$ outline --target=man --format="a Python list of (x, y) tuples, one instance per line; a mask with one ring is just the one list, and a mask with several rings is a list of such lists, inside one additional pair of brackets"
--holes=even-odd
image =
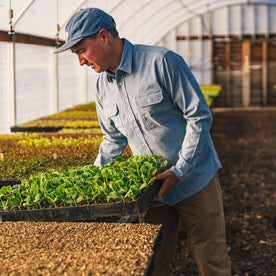
[(198, 84), (183, 59), (175, 53), (167, 49), (160, 47), (141, 45), (133, 45), (126, 39), (120, 39), (113, 18), (101, 10), (89, 7), (74, 14), (67, 24), (68, 39), (66, 43), (55, 52), (61, 52), (69, 49), (78, 56), (80, 65), (87, 65), (100, 74), (97, 81), (96, 104), (98, 117), (104, 136), (94, 165), (100, 166), (111, 161), (122, 153), (128, 143), (134, 155), (154, 154), (161, 155), (168, 163), (166, 170), (157, 176), (163, 183), (156, 200), (152, 201), (149, 208), (141, 217), (141, 221), (152, 223), (163, 223), (162, 240), (156, 254), (152, 275), (173, 275), (172, 267), (177, 239), (179, 220), (184, 227), (190, 240), (197, 263), (200, 275), (230, 275), (230, 268), (226, 246), (224, 217), (221, 191), (217, 171), (221, 165), (212, 143), (209, 132), (212, 120), (210, 111)]

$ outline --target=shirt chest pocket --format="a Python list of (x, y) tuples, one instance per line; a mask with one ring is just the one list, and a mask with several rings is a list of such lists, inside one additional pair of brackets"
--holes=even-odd
[(145, 95), (138, 97), (134, 98), (136, 99), (137, 106), (140, 108), (148, 107), (148, 111), (155, 108), (155, 105), (163, 101), (163, 95), (162, 91), (158, 90), (157, 91), (153, 91), (146, 95)]
[(119, 114), (119, 110), (117, 104), (115, 104), (104, 108), (105, 115), (110, 122), (111, 125), (115, 127), (119, 130), (121, 131), (122, 127), (122, 123)]
[(141, 119), (145, 128), (148, 130), (152, 129), (159, 126), (159, 127), (163, 127), (164, 125), (163, 126), (164, 121), (162, 113), (164, 112), (164, 104), (163, 102), (164, 98), (163, 94), (161, 90), (155, 90), (145, 95), (138, 97), (136, 97), (136, 103), (139, 111), (138, 111)]
[(118, 109), (117, 104), (114, 104), (114, 105), (106, 107), (105, 110), (105, 114), (108, 119), (109, 119), (117, 115), (118, 113)]

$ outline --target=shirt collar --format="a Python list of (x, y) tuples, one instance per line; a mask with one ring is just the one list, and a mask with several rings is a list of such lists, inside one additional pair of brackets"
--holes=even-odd
[(124, 47), (123, 51), (122, 58), (121, 62), (117, 70), (119, 70), (123, 71), (127, 73), (131, 73), (132, 65), (132, 50), (133, 46), (128, 40), (123, 38), (124, 43)]
[(123, 38), (124, 44), (123, 52), (121, 62), (118, 68), (115, 73), (108, 70), (106, 72), (108, 82), (112, 82), (112, 78), (113, 80), (115, 77), (116, 72), (121, 71), (128, 73), (128, 74), (131, 73), (132, 67), (132, 50), (133, 46), (127, 39)]

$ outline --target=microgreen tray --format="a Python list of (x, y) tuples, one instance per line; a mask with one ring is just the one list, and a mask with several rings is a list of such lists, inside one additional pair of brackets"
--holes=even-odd
[(45, 127), (47, 126), (43, 127), (18, 127), (14, 126), (16, 127), (11, 127), (11, 132), (56, 132), (62, 129), (64, 128), (62, 127)]
[(34, 209), (24, 210), (4, 211), (0, 211), (0, 221), (57, 221), (61, 222), (70, 221), (83, 221), (98, 218), (117, 216), (124, 216), (137, 215), (141, 214), (146, 210), (149, 201), (153, 199), (156, 195), (162, 184), (162, 182), (157, 180), (136, 200), (132, 201), (128, 201), (113, 203), (107, 203), (87, 205), (80, 206), (60, 207), (56, 208)]
[(3, 186), (8, 186), (8, 185), (12, 186), (16, 184), (20, 184), (22, 182), (19, 180), (14, 179), (12, 180), (0, 180), (0, 188)]

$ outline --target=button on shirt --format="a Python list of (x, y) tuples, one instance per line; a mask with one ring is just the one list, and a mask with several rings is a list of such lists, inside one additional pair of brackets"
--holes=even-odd
[(134, 155), (154, 154), (163, 156), (163, 159), (168, 161), (167, 169), (171, 169), (180, 180), (173, 189), (159, 200), (169, 205), (173, 205), (182, 200), (195, 194), (207, 185), (221, 166), (209, 133), (212, 121), (211, 113), (198, 84), (184, 60), (177, 54), (167, 49), (158, 46), (136, 45), (131, 44), (128, 40), (124, 39), (124, 48), (121, 63), (115, 73), (107, 71), (100, 74), (97, 82), (96, 105), (99, 122), (104, 134), (95, 165), (100, 166), (111, 161), (116, 157), (122, 154), (128, 143)]

